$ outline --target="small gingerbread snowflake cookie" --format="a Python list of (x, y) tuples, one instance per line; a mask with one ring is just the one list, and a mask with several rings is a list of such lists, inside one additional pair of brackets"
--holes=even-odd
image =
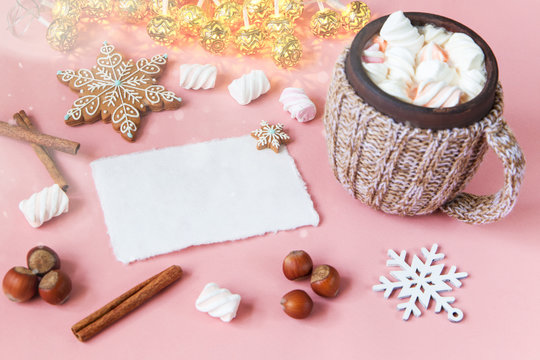
[(251, 132), (251, 136), (258, 140), (256, 145), (258, 150), (269, 148), (278, 154), (281, 144), (285, 144), (289, 142), (290, 138), (283, 130), (283, 125), (278, 123), (277, 125), (273, 125), (269, 124), (265, 121), (260, 121), (261, 128)]
[(90, 69), (57, 71), (57, 78), (62, 82), (68, 84), (70, 88), (79, 93), (79, 98), (75, 101), (65, 117), (66, 124), (72, 126), (95, 122), (100, 119), (105, 122), (112, 122), (113, 128), (120, 133), (125, 140), (134, 141), (140, 125), (140, 118), (147, 110), (154, 111), (177, 109), (180, 105), (181, 99), (161, 85), (156, 84), (167, 63), (167, 55), (156, 55), (150, 59), (142, 58), (136, 61), (130, 60), (125, 61), (122, 55), (116, 52), (114, 46), (104, 42), (97, 60), (97, 65)]

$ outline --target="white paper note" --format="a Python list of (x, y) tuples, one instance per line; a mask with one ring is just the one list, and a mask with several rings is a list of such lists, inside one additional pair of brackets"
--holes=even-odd
[(249, 136), (245, 136), (99, 159), (91, 163), (92, 172), (104, 215), (114, 253), (119, 261), (126, 263), (182, 249), (194, 245), (207, 244), (245, 238), (270, 232), (293, 229), (307, 225), (318, 226), (319, 218), (305, 185), (291, 157), (283, 145), (278, 155), (269, 149), (258, 151), (255, 147), (256, 140)]

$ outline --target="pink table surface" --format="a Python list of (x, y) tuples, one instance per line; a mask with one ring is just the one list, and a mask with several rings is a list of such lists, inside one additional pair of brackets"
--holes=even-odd
[[(53, 183), (28, 144), (0, 138), (0, 274), (13, 266), (24, 265), (27, 250), (40, 243), (56, 248), (75, 285), (70, 300), (62, 306), (51, 306), (38, 299), (18, 305), (0, 296), (0, 357), (19, 359), (75, 358), (79, 359), (176, 358), (197, 359), (222, 358), (248, 359), (337, 358), (358, 359), (431, 358), (540, 359), (538, 347), (540, 290), (536, 283), (539, 276), (539, 149), (540, 127), (536, 110), (540, 93), (538, 25), (536, 20), (540, 5), (537, 1), (391, 0), (369, 2), (375, 17), (398, 10), (432, 12), (451, 17), (473, 28), (488, 42), (499, 60), (500, 78), (505, 89), (506, 117), (525, 153), (528, 165), (519, 201), (510, 216), (498, 223), (485, 226), (468, 226), (441, 214), (411, 218), (393, 216), (372, 210), (349, 196), (335, 179), (328, 164), (321, 117), (333, 62), (352, 36), (323, 41), (314, 39), (303, 29), (304, 58), (297, 69), (279, 71), (268, 58), (245, 58), (230, 52), (224, 56), (207, 55), (195, 42), (183, 41), (169, 50), (153, 44), (140, 26), (90, 24), (81, 35), (78, 48), (68, 56), (52, 51), (42, 37), (44, 29), (36, 22), (24, 38), (16, 39), (3, 30), (0, 48), (4, 75), (0, 87), (0, 119), (6, 121), (19, 109), (26, 109), (43, 132), (79, 141), (82, 145), (78, 156), (56, 153), (56, 159), (70, 186), (70, 211), (36, 230), (29, 226), (18, 209), (19, 201)], [(310, 227), (232, 242), (191, 248), (125, 266), (114, 258), (88, 163), (106, 156), (248, 134), (262, 120), (283, 122), (294, 140), (289, 147), (323, 221), (318, 228)], [(135, 58), (168, 51), (171, 64), (160, 81), (185, 99), (180, 110), (149, 114), (144, 118), (140, 137), (134, 145), (126, 142), (107, 124), (99, 123), (76, 128), (65, 126), (63, 116), (77, 95), (56, 80), (56, 70), (92, 66), (103, 39), (115, 44), (120, 52)], [(446, 263), (470, 274), (463, 287), (450, 293), (457, 298), (455, 305), (466, 313), (462, 323), (449, 323), (445, 313), (435, 314), (432, 306), (419, 318), (402, 321), (395, 296), (387, 300), (370, 289), (389, 269), (385, 266), (387, 249), (418, 252), (436, 241), (447, 255)], [(332, 301), (313, 295), (315, 307), (311, 317), (301, 322), (285, 316), (278, 303), (283, 294), (298, 287), (311, 293), (308, 282), (289, 282), (281, 273), (281, 259), (292, 249), (307, 249), (316, 263), (332, 263), (343, 276), (343, 292)], [(82, 344), (70, 333), (70, 326), (132, 286), (172, 264), (180, 264), (185, 270), (184, 278), (142, 308), (87, 343)], [(237, 319), (227, 324), (195, 310), (194, 302), (203, 286), (211, 280), (243, 296)], [(238, 106), (228, 94), (226, 84), (253, 68), (267, 72), (273, 87), (267, 95), (246, 107)], [(313, 122), (303, 125), (289, 119), (278, 101), (282, 88), (290, 86), (304, 87), (318, 107), (319, 114)], [(216, 63), (220, 73), (214, 91), (185, 91), (178, 86), (180, 63)], [(467, 191), (484, 194), (497, 191), (502, 185), (502, 166), (490, 151)], [(0, 11), (3, 15), (15, 1), (2, 1)], [(304, 12), (308, 18), (317, 10), (313, 3)]]

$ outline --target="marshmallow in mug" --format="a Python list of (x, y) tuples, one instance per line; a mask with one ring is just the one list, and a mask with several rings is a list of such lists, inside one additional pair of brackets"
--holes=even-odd
[(451, 107), (468, 101), (475, 97), (482, 91), (487, 79), (483, 52), (471, 37), (463, 33), (452, 33), (443, 28), (430, 24), (420, 27), (414, 27), (401, 10), (389, 15), (378, 34), (368, 44), (362, 55), (362, 64), (371, 80), (387, 93), (405, 102), (426, 107)]

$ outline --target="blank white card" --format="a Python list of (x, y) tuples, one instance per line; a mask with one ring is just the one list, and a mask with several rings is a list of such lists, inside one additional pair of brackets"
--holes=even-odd
[(92, 172), (104, 215), (114, 253), (119, 261), (126, 263), (182, 249), (194, 245), (207, 244), (239, 239), (281, 230), (288, 230), (308, 225), (317, 226), (320, 220), (305, 185), (291, 157), (283, 145), (278, 155), (269, 149), (258, 151), (255, 146), (256, 139), (245, 136), (99, 159), (91, 163)]

